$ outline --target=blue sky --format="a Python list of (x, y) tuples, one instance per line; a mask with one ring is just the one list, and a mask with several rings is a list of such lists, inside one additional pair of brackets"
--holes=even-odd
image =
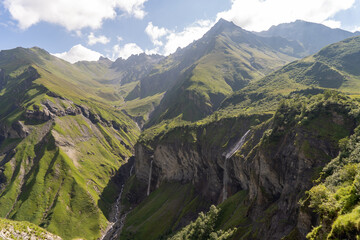
[(10, 49), (18, 46), (27, 47), (38, 46), (71, 62), (82, 60), (96, 60), (101, 55), (113, 59), (120, 57), (126, 58), (132, 54), (137, 54), (143, 52), (150, 54), (155, 53), (166, 55), (173, 53), (178, 47), (184, 47), (201, 36), (212, 27), (219, 18), (224, 18), (248, 30), (257, 31), (265, 30), (271, 26), (300, 19), (308, 21), (322, 23), (334, 28), (338, 27), (351, 31), (360, 30), (360, 0), (75, 0), (0, 0), (0, 49)]

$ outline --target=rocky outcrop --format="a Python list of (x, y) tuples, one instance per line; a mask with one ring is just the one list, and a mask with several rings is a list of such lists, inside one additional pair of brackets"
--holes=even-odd
[[(46, 99), (39, 105), (35, 105), (33, 106), (33, 110), (27, 110), (25, 113), (25, 118), (29, 120), (33, 120), (46, 121), (53, 119), (58, 116), (58, 117), (68, 115), (76, 115), (81, 114), (81, 109), (78, 107), (74, 106), (73, 102), (69, 100), (57, 98), (52, 98), (56, 100), (56, 103), (49, 100), (50, 99)], [(64, 107), (64, 106), (68, 106), (69, 107)]]
[(122, 129), (124, 132), (128, 132), (127, 126), (123, 126), (117, 122), (113, 120), (108, 120), (99, 114), (96, 113), (84, 105), (79, 105), (55, 93), (51, 92), (47, 92), (48, 96), (52, 97), (52, 100), (44, 99), (39, 105), (35, 104), (33, 105), (33, 109), (26, 110), (24, 115), (25, 119), (30, 121), (34, 120), (46, 122), (45, 121), (53, 120), (57, 117), (60, 117), (69, 115), (73, 116), (81, 114), (85, 117), (89, 119), (93, 124), (99, 123), (105, 126), (112, 127), (116, 130)]

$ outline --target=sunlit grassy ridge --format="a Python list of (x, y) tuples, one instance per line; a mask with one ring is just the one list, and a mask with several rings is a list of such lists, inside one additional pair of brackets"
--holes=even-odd
[(359, 51), (360, 51), (360, 37), (353, 37), (326, 47), (316, 54), (288, 64), (276, 71), (259, 80), (249, 83), (249, 85), (236, 92), (223, 101), (219, 111), (222, 115), (231, 112), (245, 112), (250, 113), (255, 112), (274, 111), (280, 100), (296, 94), (302, 95), (317, 94), (322, 92), (326, 89), (334, 89), (355, 98), (359, 96), (360, 86), (360, 76), (356, 66), (360, 59)]
[[(173, 119), (179, 117), (187, 121), (195, 121), (203, 118), (209, 115), (215, 111), (223, 100), (234, 92), (245, 87), (251, 82), (261, 78), (270, 72), (279, 68), (285, 64), (297, 58), (288, 55), (269, 43), (269, 39), (259, 37), (236, 26), (223, 20), (216, 25), (200, 40), (194, 43), (188, 47), (174, 54), (174, 57), (169, 59), (170, 63), (163, 63), (165, 69), (169, 64), (170, 70), (157, 73), (158, 78), (163, 75), (164, 79), (167, 79), (167, 74), (180, 66), (184, 67), (179, 74), (170, 78), (174, 82), (174, 86), (168, 90), (158, 108), (153, 114), (148, 126), (158, 123), (166, 119)], [(174, 66), (170, 65), (178, 62), (175, 61), (177, 54), (189, 55), (190, 61), (184, 66), (179, 64)]]
[(1, 219), (0, 217), (0, 238), (9, 239), (24, 239), (25, 237), (33, 239), (53, 239), (60, 240), (61, 238), (50, 233), (34, 224), (28, 222), (22, 221), (14, 221), (6, 219)]
[[(116, 97), (116, 90), (95, 80), (87, 73), (82, 71), (77, 67), (54, 57), (39, 49), (18, 49), (1, 53), (24, 59), (19, 65), (17, 59), (2, 62), (3, 58), (0, 58), (0, 67), (4, 73), (1, 82), (1, 103), (3, 107), (0, 113), (4, 134), (8, 134), (6, 140), (1, 138), (0, 195), (0, 216), (17, 220), (25, 220), (43, 227), (65, 239), (79, 238), (98, 239), (108, 223), (108, 215), (111, 204), (115, 201), (118, 188), (110, 182), (120, 167), (132, 154), (132, 150), (140, 130), (133, 121), (113, 105), (122, 99)], [(17, 129), (13, 126), (22, 126)]]

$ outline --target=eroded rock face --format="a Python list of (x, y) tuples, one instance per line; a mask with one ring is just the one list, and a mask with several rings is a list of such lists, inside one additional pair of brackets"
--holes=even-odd
[(304, 192), (312, 187), (317, 174), (331, 158), (335, 157), (338, 153), (337, 143), (327, 139), (323, 139), (318, 137), (317, 133), (302, 127), (297, 127), (275, 140), (270, 136), (267, 142), (262, 143), (256, 150), (255, 156), (247, 156), (242, 159), (238, 159), (239, 164), (235, 165), (236, 172), (235, 176), (247, 183), (243, 187), (249, 191), (249, 200), (253, 203), (253, 207), (250, 209), (249, 216), (254, 222), (261, 222), (264, 217), (264, 211), (268, 209), (274, 209), (266, 218), (266, 223), (260, 224), (259, 236), (269, 236), (268, 239), (280, 239), (288, 234), (297, 226), (297, 222), (303, 219), (299, 226), (298, 230), (304, 239), (311, 226), (312, 216), (299, 216), (299, 202), (303, 196)]
[[(244, 119), (237, 129), (226, 128), (226, 125), (232, 126), (234, 119), (207, 126), (197, 129), (175, 129), (174, 132), (167, 135), (162, 139), (153, 143), (154, 147), (151, 149), (139, 143), (135, 147), (135, 153), (136, 159), (135, 164), (136, 174), (137, 178), (144, 183), (148, 184), (150, 164), (153, 159), (153, 167), (151, 179), (151, 190), (153, 190), (165, 182), (171, 182), (192, 183), (202, 195), (209, 199), (213, 203), (219, 203), (223, 182), (223, 178), (226, 152), (247, 132), (250, 127), (252, 119)], [(229, 191), (236, 192), (240, 187), (239, 183), (234, 183), (230, 179)], [(218, 131), (224, 131), (218, 142), (214, 142), (211, 136)], [(228, 166), (231, 175), (233, 174), (232, 165), (234, 164), (231, 158)], [(253, 138), (260, 134), (253, 134)]]
[[(258, 239), (280, 239), (296, 229), (299, 238), (304, 239), (317, 217), (305, 212), (300, 212), (299, 202), (304, 195), (305, 191), (311, 188), (320, 171), (330, 159), (336, 157), (339, 151), (338, 146), (339, 137), (345, 137), (350, 134), (355, 126), (355, 120), (350, 116), (343, 114), (340, 106), (332, 106), (306, 124), (280, 122), (275, 118), (269, 122), (253, 129), (242, 148), (235, 155), (229, 159), (228, 168), (229, 182), (226, 191), (229, 196), (240, 190), (247, 190), (249, 209), (246, 217), (256, 226)], [(151, 160), (153, 160), (153, 169), (150, 183), (152, 191), (165, 182), (173, 182), (192, 183), (201, 195), (205, 196), (212, 204), (221, 202), (224, 168), (224, 152), (246, 132), (251, 126), (251, 121), (244, 119), (241, 124), (235, 126), (228, 123), (213, 123), (214, 126), (199, 127), (195, 130), (183, 129), (170, 132), (151, 143), (151, 148), (141, 144), (136, 145), (136, 175), (144, 184), (148, 184), (149, 169)], [(211, 128), (226, 132), (220, 138), (216, 140), (218, 144), (212, 144), (210, 138), (216, 138)], [(341, 133), (333, 131), (338, 128), (344, 129)], [(196, 136), (189, 140), (190, 135)], [(203, 136), (205, 130), (209, 131)]]

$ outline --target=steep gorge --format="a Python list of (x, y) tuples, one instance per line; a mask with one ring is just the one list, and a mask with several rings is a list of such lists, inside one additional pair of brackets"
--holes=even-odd
[[(196, 124), (172, 129), (165, 133), (157, 135), (150, 141), (140, 141), (136, 146), (135, 173), (136, 177), (143, 185), (147, 185), (150, 166), (152, 161), (151, 191), (157, 194), (156, 189), (166, 184), (172, 183), (191, 184), (199, 195), (210, 203), (220, 204), (224, 198), (223, 181), (226, 158), (221, 153), (230, 146), (234, 146), (239, 140), (239, 136), (246, 136), (247, 130), (251, 130), (244, 143), (237, 153), (228, 159), (227, 167), (229, 178), (226, 191), (232, 201), (231, 195), (241, 192), (246, 192), (245, 201), (236, 203), (247, 209), (241, 217), (246, 219), (247, 225), (245, 233), (243, 227), (238, 231), (235, 240), (248, 234), (246, 239), (278, 239), (289, 235), (303, 240), (317, 219), (315, 214), (300, 208), (299, 201), (304, 197), (305, 191), (312, 187), (322, 168), (339, 153), (338, 141), (350, 135), (358, 122), (358, 116), (352, 115), (352, 109), (359, 106), (356, 102), (342, 101), (342, 96), (336, 96), (329, 98), (316, 96), (309, 99), (291, 100), (280, 105), (274, 116), (264, 115), (241, 116), (209, 122), (200, 126)], [(233, 222), (232, 227), (241, 227), (241, 221)], [(131, 231), (131, 226), (125, 224), (125, 231)], [(226, 200), (221, 206), (228, 204)], [(226, 222), (230, 219), (222, 219)], [(129, 221), (132, 222), (131, 215)]]

